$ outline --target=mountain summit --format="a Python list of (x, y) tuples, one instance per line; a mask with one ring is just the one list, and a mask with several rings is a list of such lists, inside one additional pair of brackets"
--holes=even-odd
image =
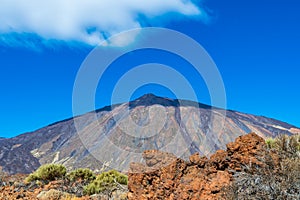
[(159, 97), (152, 94), (147, 94), (133, 101), (107, 107), (76, 117), (53, 124), (33, 132), (23, 134), (13, 138), (0, 139), (0, 166), (5, 171), (11, 174), (20, 173), (29, 173), (46, 163), (59, 163), (71, 168), (87, 167), (98, 170), (109, 167), (124, 171), (128, 170), (130, 162), (140, 162), (142, 159), (141, 155), (144, 150), (154, 149), (169, 152), (184, 159), (197, 152), (203, 155), (209, 155), (219, 149), (224, 149), (226, 144), (233, 141), (237, 137), (251, 132), (255, 132), (262, 137), (272, 137), (282, 134), (290, 135), (300, 131), (297, 127), (274, 119), (211, 107), (197, 102), (182, 100), (177, 100)]
[(150, 94), (146, 94), (142, 96), (137, 99), (130, 102), (129, 103), (130, 107), (141, 106), (149, 106), (157, 104), (157, 105), (168, 106), (174, 106), (178, 105), (178, 100), (176, 100), (168, 98), (160, 97), (155, 95), (151, 93)]

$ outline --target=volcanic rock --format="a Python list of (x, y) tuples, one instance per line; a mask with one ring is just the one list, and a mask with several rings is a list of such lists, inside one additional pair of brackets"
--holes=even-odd
[(246, 135), (238, 137), (235, 141), (227, 145), (227, 151), (219, 150), (209, 158), (204, 157), (200, 157), (199, 153), (190, 156), (189, 161), (185, 161), (176, 157), (171, 154), (158, 151), (145, 151), (143, 156), (147, 164), (136, 163), (132, 163), (129, 175), (129, 181), (128, 186), (129, 190), (128, 199), (133, 200), (139, 199), (144, 200), (152, 199), (175, 200), (183, 199), (187, 200), (206, 199), (222, 199), (222, 189), (230, 184), (233, 178), (235, 172), (243, 170), (244, 166), (254, 165), (261, 166), (265, 165), (260, 158), (268, 153), (265, 149), (265, 140), (253, 132)]

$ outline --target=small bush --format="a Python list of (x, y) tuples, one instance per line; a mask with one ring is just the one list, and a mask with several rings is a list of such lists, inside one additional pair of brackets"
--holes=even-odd
[(64, 177), (66, 173), (66, 169), (63, 165), (53, 164), (45, 164), (47, 165), (43, 165), (37, 169), (34, 173), (30, 174), (26, 179), (27, 182), (30, 182), (38, 180), (51, 181), (55, 180), (55, 179)]
[(273, 138), (267, 138), (265, 141), (268, 148), (271, 149), (275, 147), (275, 139)]
[(34, 173), (30, 174), (25, 180), (27, 182), (31, 182), (35, 181), (40, 180), (38, 176)]
[(268, 148), (270, 149), (274, 149), (278, 151), (283, 155), (288, 158), (295, 157), (300, 157), (300, 135), (294, 135), (290, 136), (286, 135), (281, 135), (273, 139), (267, 139), (266, 142)]
[(80, 180), (87, 181), (91, 181), (95, 179), (96, 177), (94, 173), (90, 169), (86, 169), (80, 168), (79, 169), (75, 169), (77, 170), (72, 171), (67, 175), (70, 180), (73, 181)]
[(74, 196), (74, 195), (64, 192), (54, 189), (50, 189), (49, 191), (45, 191), (41, 192), (38, 196), (38, 199), (43, 200), (74, 200), (79, 199)]
[(104, 191), (109, 191), (109, 192), (117, 188), (122, 189), (124, 189), (122, 185), (127, 185), (128, 181), (128, 177), (125, 175), (118, 172), (114, 170), (109, 170), (111, 171), (101, 173), (101, 174), (97, 176), (96, 180), (95, 180), (88, 185), (84, 188), (84, 193), (88, 195), (96, 194), (100, 193)]

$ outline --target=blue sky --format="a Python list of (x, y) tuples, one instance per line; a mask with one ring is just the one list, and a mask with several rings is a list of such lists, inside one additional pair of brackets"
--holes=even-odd
[[(49, 124), (72, 116), (72, 97), (73, 85), (80, 66), (95, 44), (109, 36), (128, 29), (151, 26), (169, 28), (186, 34), (201, 44), (210, 55), (218, 67), (224, 82), (227, 98), (227, 108), (243, 112), (266, 116), (278, 119), (300, 127), (300, 95), (299, 91), (300, 57), (300, 2), (296, 0), (278, 0), (270, 1), (264, 0), (240, 1), (236, 0), (228, 1), (215, 0), (197, 1), (183, 1), (175, 0), (164, 3), (160, 1), (152, 1), (143, 5), (139, 4), (140, 1), (128, 0), (127, 4), (110, 1), (90, 1), (90, 5), (83, 4), (70, 5), (68, 0), (58, 1), (48, 1), (47, 12), (54, 12), (58, 17), (51, 17), (42, 13), (43, 5), (29, 6), (24, 5), (16, 0), (10, 1), (2, 0), (0, 11), (0, 137), (11, 137), (26, 132), (35, 130)], [(117, 80), (128, 70), (135, 65), (151, 62), (160, 62), (173, 67), (189, 78), (201, 102), (210, 104), (210, 99), (205, 84), (200, 77), (196, 77), (185, 61), (174, 60), (173, 56), (167, 53), (151, 51), (135, 52), (118, 62), (107, 73), (106, 86), (98, 90), (96, 96), (96, 104), (98, 108), (110, 104), (110, 95)], [(136, 91), (132, 97), (137, 97), (145, 93), (154, 93), (158, 95), (175, 97), (169, 89), (158, 85), (152, 84), (143, 86)], [(38, 8), (42, 10), (37, 17), (30, 14)], [(111, 12), (100, 12), (105, 8), (111, 8)], [(87, 16), (86, 12), (95, 14), (95, 18)], [(39, 1), (31, 0), (33, 5)]]

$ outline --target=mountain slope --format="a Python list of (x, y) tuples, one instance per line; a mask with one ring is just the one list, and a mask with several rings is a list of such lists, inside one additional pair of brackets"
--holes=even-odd
[(172, 153), (178, 157), (186, 158), (197, 151), (201, 154), (209, 155), (218, 149), (224, 149), (226, 144), (233, 141), (236, 137), (250, 132), (254, 132), (263, 137), (273, 137), (279, 134), (292, 134), (299, 132), (298, 128), (283, 122), (269, 118), (220, 109), (190, 101), (167, 99), (148, 94), (134, 101), (108, 107), (80, 116), (53, 124), (33, 132), (20, 135), (16, 137), (0, 140), (0, 166), (7, 172), (11, 174), (18, 173), (30, 173), (43, 163), (60, 163), (70, 168), (87, 167), (97, 170), (107, 166), (121, 170), (128, 170), (130, 162), (138, 162), (142, 160), (141, 154), (144, 150), (155, 149)]

